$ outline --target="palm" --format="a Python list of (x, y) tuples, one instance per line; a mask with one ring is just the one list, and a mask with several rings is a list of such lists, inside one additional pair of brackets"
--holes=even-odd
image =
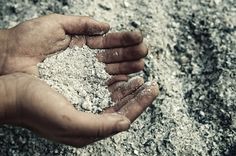
[[(57, 141), (75, 146), (82, 146), (118, 132), (120, 130), (114, 129), (114, 125), (118, 123), (113, 119), (112, 120), (111, 113), (118, 112), (128, 117), (131, 122), (137, 118), (153, 100), (157, 94), (156, 85), (147, 86), (143, 85), (143, 81), (140, 77), (127, 82), (115, 82), (110, 88), (112, 97), (117, 101), (115, 105), (105, 110), (102, 115), (98, 115), (76, 111), (65, 97), (55, 91), (42, 81), (35, 77), (33, 77), (27, 74), (18, 74), (17, 77), (22, 80), (18, 85), (25, 90), (20, 91), (24, 93), (22, 101), (18, 104), (18, 108), (22, 108), (17, 112), (23, 126), (28, 128), (47, 138)], [(97, 128), (102, 124), (104, 129)], [(91, 139), (84, 139), (84, 136), (87, 136)], [(129, 127), (123, 127), (124, 130)], [(106, 120), (104, 123), (104, 117)]]

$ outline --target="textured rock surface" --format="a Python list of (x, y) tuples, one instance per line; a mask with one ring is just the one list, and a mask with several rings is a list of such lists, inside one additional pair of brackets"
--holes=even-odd
[(40, 1), (36, 0), (26, 1), (2, 0), (0, 3), (0, 27), (9, 27), (28, 19), (53, 12), (65, 14), (88, 15), (107, 22), (111, 24), (113, 31), (127, 30), (138, 30), (142, 31), (149, 46), (150, 53), (146, 60), (145, 69), (141, 74), (148, 80), (157, 79), (160, 86), (161, 94), (151, 107), (132, 125), (129, 131), (115, 136), (82, 149), (76, 149), (66, 146), (53, 143), (37, 137), (28, 131), (3, 125), (0, 130), (0, 155), (69, 155), (73, 154), (84, 155), (198, 155), (235, 155), (236, 149), (236, 48), (236, 4), (235, 0), (201, 0), (197, 1), (193, 0), (154, 0), (140, 1), (116, 0), (112, 1), (108, 0), (86, 0), (74, 1), (70, 0), (48, 1), (44, 0)]

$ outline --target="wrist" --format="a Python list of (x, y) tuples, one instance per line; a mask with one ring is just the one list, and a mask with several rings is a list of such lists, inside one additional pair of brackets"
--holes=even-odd
[(11, 123), (13, 120), (14, 122), (15, 115), (17, 114), (16, 103), (16, 79), (15, 81), (16, 77), (15, 75), (3, 75), (5, 76), (0, 76), (0, 123)]
[(8, 52), (8, 46), (9, 42), (8, 44), (9, 36), (9, 30), (7, 29), (0, 29), (0, 74), (1, 76), (4, 67)]

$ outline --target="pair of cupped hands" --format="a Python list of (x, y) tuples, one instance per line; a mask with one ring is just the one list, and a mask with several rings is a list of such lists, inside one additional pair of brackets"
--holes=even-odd
[[(151, 82), (148, 86), (141, 77), (129, 79), (128, 74), (138, 72), (144, 68), (144, 58), (149, 51), (143, 41), (142, 35), (138, 32), (124, 32), (108, 33), (110, 28), (107, 23), (99, 22), (87, 17), (52, 14), (24, 22), (10, 29), (4, 31), (6, 42), (2, 52), (4, 54), (2, 58), (3, 62), (0, 71), (0, 87), (4, 89), (4, 93), (1, 93), (0, 103), (3, 103), (0, 111), (1, 123), (11, 124), (27, 128), (45, 138), (58, 142), (78, 147), (82, 147), (86, 145), (126, 130), (130, 127), (130, 125), (147, 107), (151, 105), (158, 93), (157, 83)], [(37, 64), (53, 53), (75, 45), (81, 46), (86, 45), (91, 48), (102, 49), (106, 51), (97, 55), (98, 60), (106, 64), (105, 70), (112, 76), (107, 83), (112, 99), (115, 103), (115, 105), (105, 109), (101, 114), (95, 114), (78, 111), (73, 106), (67, 99), (38, 78), (38, 73)]]

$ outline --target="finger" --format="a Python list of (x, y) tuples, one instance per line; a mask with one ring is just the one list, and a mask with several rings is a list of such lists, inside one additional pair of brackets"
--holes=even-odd
[(97, 53), (97, 57), (100, 62), (107, 63), (114, 63), (127, 61), (131, 61), (140, 59), (146, 56), (148, 52), (148, 50), (147, 46), (143, 43), (141, 43), (141, 44), (130, 47), (121, 48), (107, 49), (103, 52)]
[(132, 78), (127, 82), (120, 82), (119, 84), (119, 82), (112, 85), (107, 88), (110, 90), (111, 90), (111, 97), (114, 102), (120, 101), (122, 99), (126, 96), (130, 94), (139, 88), (144, 82), (143, 78), (137, 76)]
[(106, 69), (106, 72), (112, 75), (123, 74), (128, 74), (138, 72), (144, 69), (144, 61), (143, 59), (139, 59), (141, 60), (127, 62), (117, 63), (106, 64), (105, 71)]
[(76, 112), (78, 113), (73, 115), (71, 112), (70, 117), (74, 120), (70, 122), (69, 130), (64, 133), (63, 132), (63, 137), (73, 136), (77, 137), (79, 136), (96, 138), (105, 137), (112, 135), (112, 134), (127, 130), (130, 126), (130, 122), (125, 116), (114, 113), (110, 114), (110, 113), (98, 115), (98, 114), (87, 113), (83, 112)]
[(87, 36), (86, 42), (87, 40), (86, 44), (91, 48), (103, 48), (101, 49), (108, 48), (114, 48), (125, 47), (135, 45), (141, 43), (143, 39), (142, 34), (139, 32), (117, 32), (115, 33), (110, 33), (104, 36), (88, 37)]
[[(61, 137), (58, 139), (54, 139), (55, 141), (65, 144), (70, 145), (77, 148), (81, 148), (93, 143), (101, 140), (106, 138), (106, 137), (102, 137), (94, 138), (96, 137), (91, 137), (85, 138), (87, 137), (80, 137), (71, 136), (67, 137)], [(114, 135), (118, 133), (116, 132), (108, 136), (109, 137), (113, 136)]]
[(55, 139), (55, 141), (68, 145), (78, 148), (81, 148), (85, 146), (93, 143), (97, 141), (99, 139), (93, 138), (84, 138), (76, 137), (72, 136), (74, 137), (64, 137), (59, 139)]
[(109, 24), (103, 22), (99, 22), (89, 17), (75, 16), (70, 16), (55, 14), (51, 14), (53, 15), (48, 15), (54, 20), (55, 20), (60, 23), (67, 34), (74, 35), (100, 35), (104, 34), (108, 32), (110, 28)]
[(116, 75), (112, 76), (106, 83), (108, 87), (109, 86), (117, 82), (122, 81), (127, 81), (129, 79), (127, 75)]
[(147, 107), (150, 106), (155, 99), (158, 94), (158, 87), (156, 83), (153, 82), (149, 84), (144, 84), (144, 89), (139, 92), (135, 98), (130, 101), (129, 102), (129, 103), (123, 106), (119, 111), (120, 114), (124, 115), (132, 122), (139, 116), (140, 116), (142, 112), (144, 112)]
[(130, 101), (136, 97), (138, 93), (145, 89), (145, 85), (143, 85), (140, 87), (135, 91), (131, 94), (130, 94), (122, 99), (122, 100), (117, 102), (114, 106), (111, 106), (107, 108), (106, 107), (102, 113), (114, 113), (114, 112), (118, 113), (120, 109), (124, 106), (130, 102), (128, 101)]

